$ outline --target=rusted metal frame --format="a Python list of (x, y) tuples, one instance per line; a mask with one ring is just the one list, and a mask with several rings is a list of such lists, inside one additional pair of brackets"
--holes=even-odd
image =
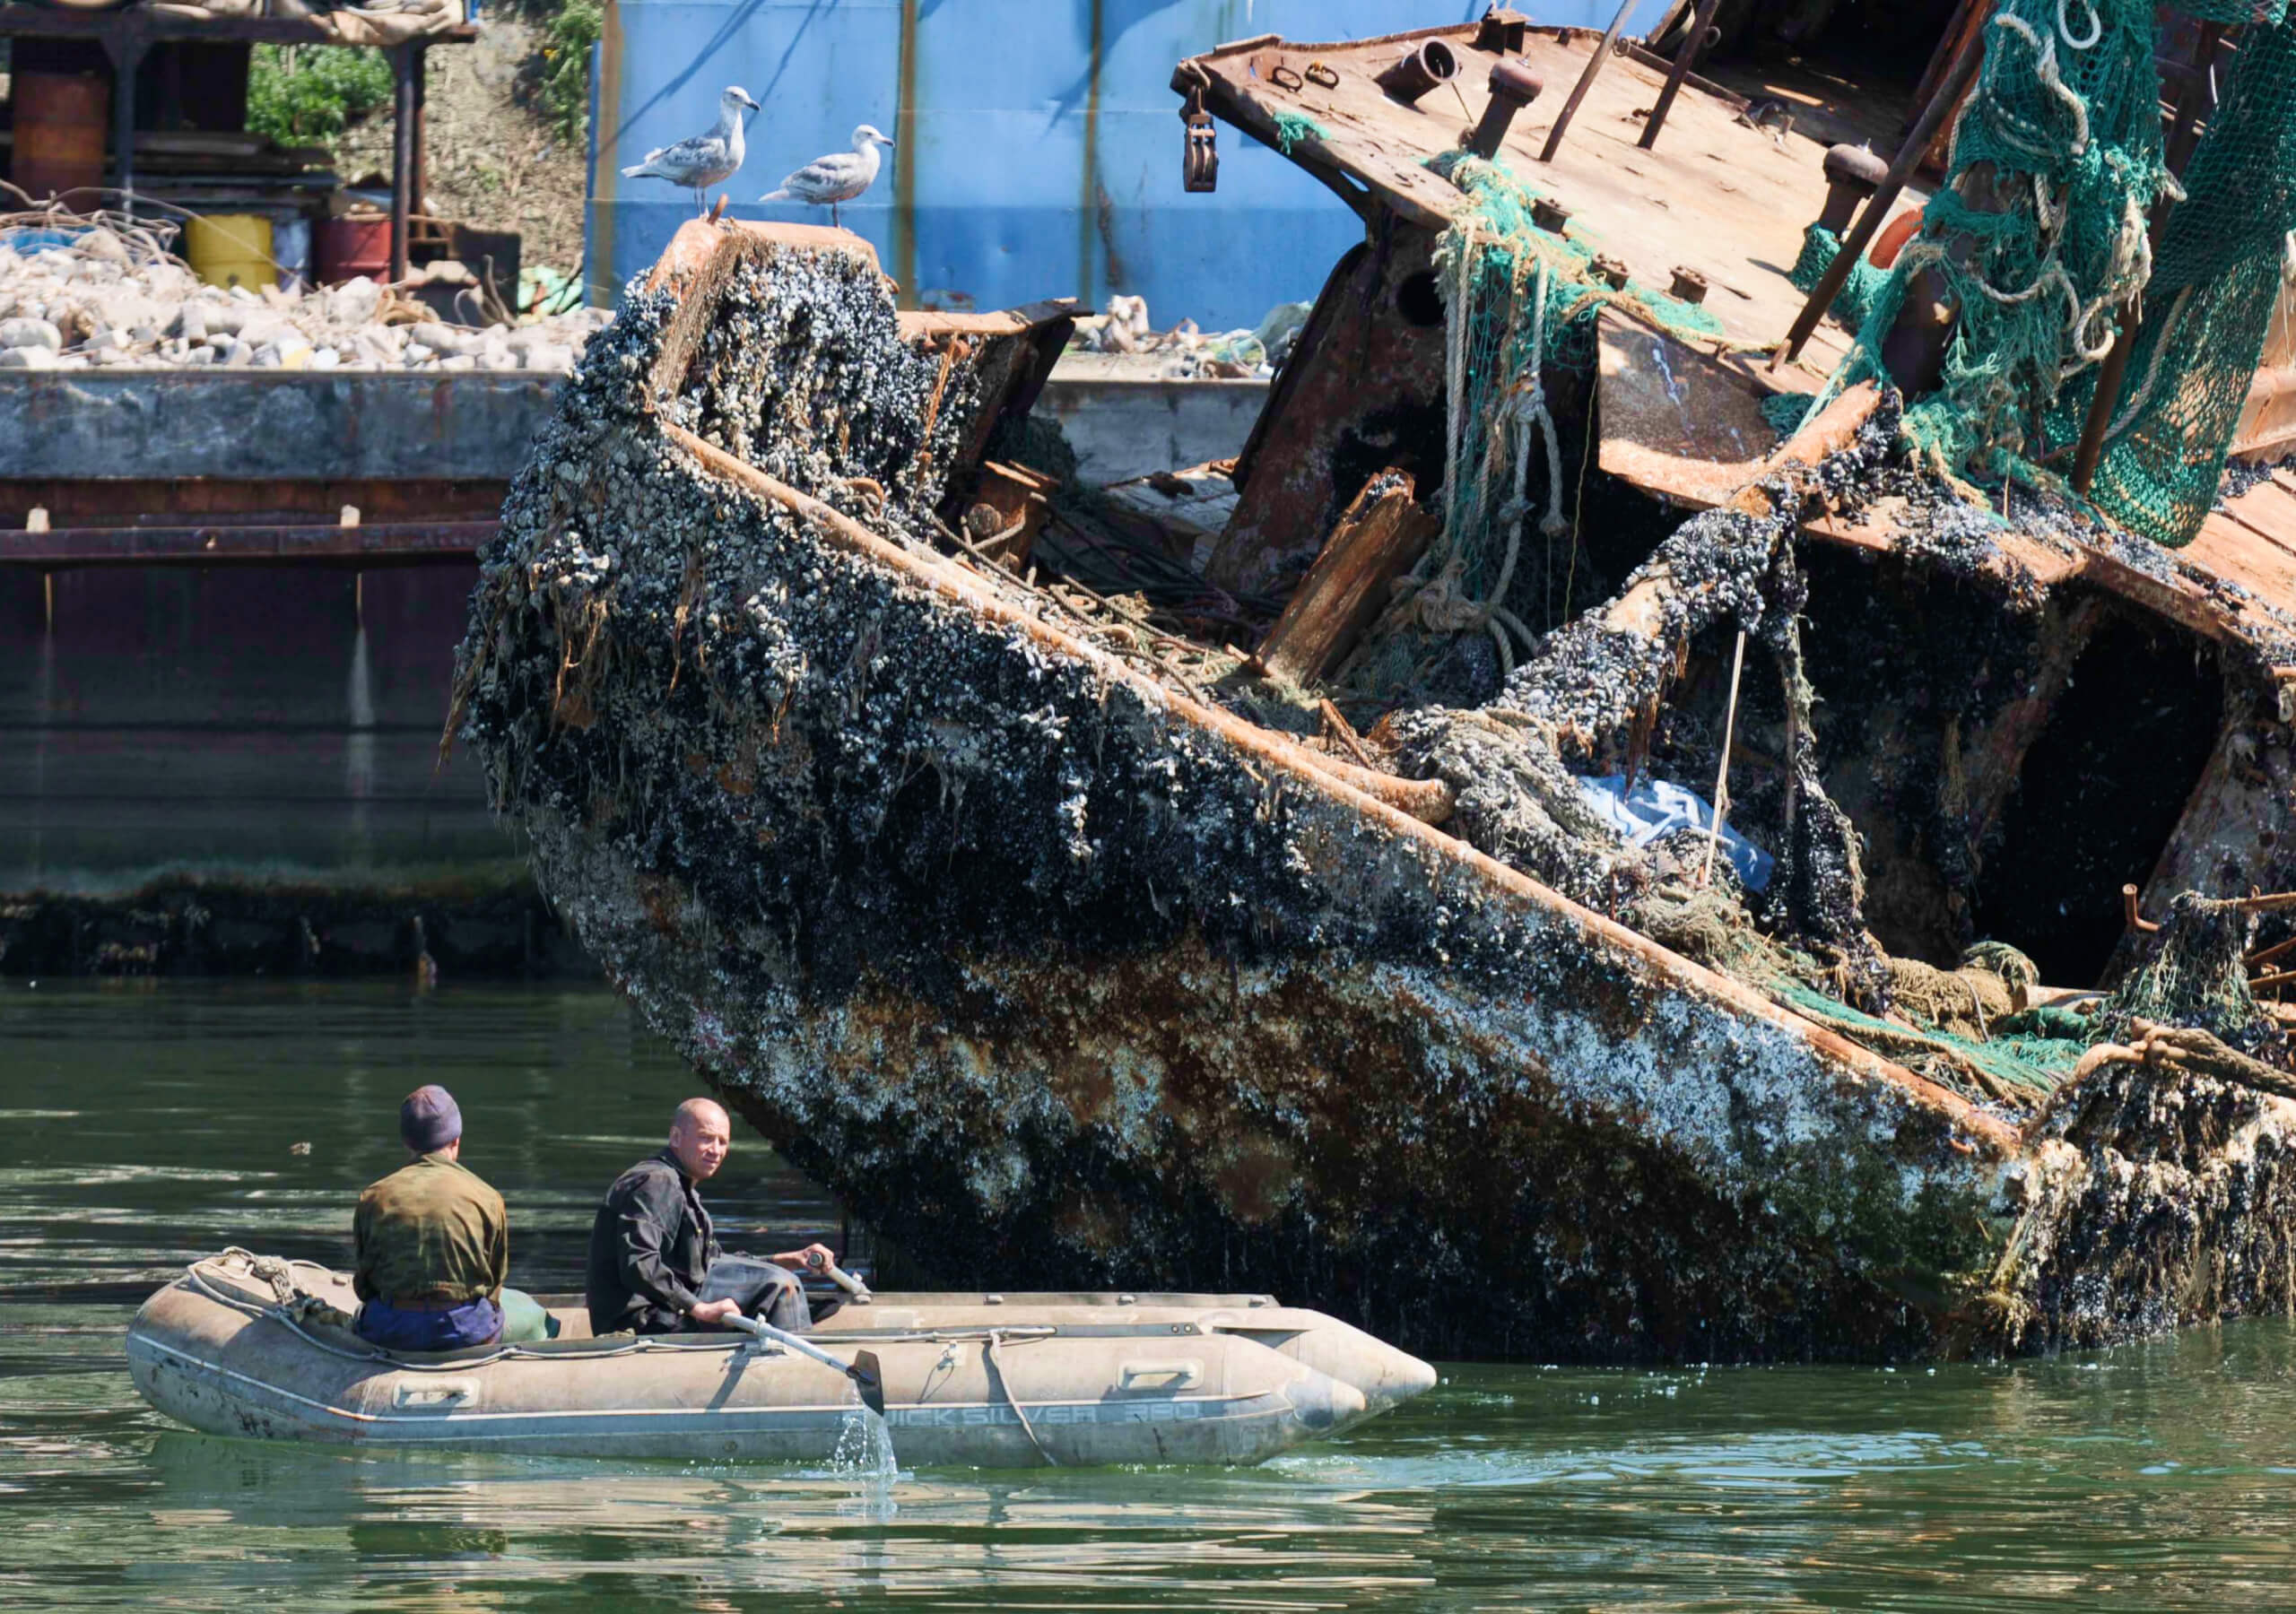
[(509, 483), (494, 478), (411, 479), (407, 478), (245, 479), (155, 478), (0, 478), (0, 544), (8, 541), (12, 522), (21, 522), (33, 508), (45, 508), (52, 524), (62, 526), (169, 525), (237, 524), (297, 525), (335, 523), (344, 506), (353, 506), (371, 523), (492, 520), (507, 495)]
[(1969, 39), (1951, 73), (1924, 109), (1913, 131), (1897, 152), (1882, 184), (1867, 200), (1857, 220), (1807, 299), (1770, 367), (1774, 370), (1796, 360), (1866, 249), (1918, 166), (1940, 125), (1958, 103), (1983, 60), (1981, 32)]
[(1687, 35), (1675, 57), (1668, 77), (1638, 140), (1639, 148), (1651, 150), (1699, 52), (1702, 49), (1721, 0), (1700, 0)]
[[(2131, 298), (2118, 309), (2114, 344), (2101, 365), (2077, 449), (2071, 481), (2075, 492), (2085, 497), (2091, 489), (2139, 333), (2139, 298)], [(2202, 22), (2195, 45), (2191, 65), (2194, 71), (2179, 91), (2174, 116), (2174, 126), (2164, 158), (2168, 169), (2179, 177), (2195, 143), (2200, 98), (2205, 93), (2209, 72), (2224, 31), (2223, 23)], [(2165, 195), (2157, 203), (2147, 228), (2151, 245), (2157, 249), (2174, 203)]]
[(112, 565), (135, 566), (297, 562), (370, 565), (467, 560), (496, 533), (499, 523), (489, 521), (448, 523), (396, 523), (349, 526), (335, 525), (228, 525), (165, 527), (133, 526), (60, 528), (43, 533), (0, 533), (0, 567), (36, 567), (52, 570)]
[(1552, 163), (1578, 108), (1611, 56), (1622, 27), (1639, 0), (1623, 0), (1552, 127), (1539, 161)]
[(833, 542), (943, 594), (987, 622), (1013, 629), (1091, 667), (1109, 681), (1128, 687), (1145, 703), (1221, 736), (1248, 757), (1341, 803), (1387, 830), (1471, 872), (1495, 897), (1557, 916), (1684, 991), (1704, 994), (1732, 1013), (1791, 1035), (1839, 1068), (1843, 1080), (1884, 1081), (1944, 1116), (1970, 1140), (2006, 1159), (2021, 1147), (2018, 1130), (1981, 1111), (1959, 1093), (1890, 1061), (1561, 894), (1446, 832), (1411, 809), (1437, 799), (1426, 787), (1440, 782), (1403, 780), (1344, 763), (1165, 688), (1118, 658), (1023, 612), (944, 557), (919, 553), (868, 531), (849, 517), (665, 420), (660, 430), (707, 471), (759, 493), (814, 524)]

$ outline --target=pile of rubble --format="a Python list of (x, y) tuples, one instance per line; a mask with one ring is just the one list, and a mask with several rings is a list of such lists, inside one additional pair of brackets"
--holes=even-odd
[(364, 277), (310, 291), (206, 286), (185, 264), (161, 251), (149, 233), (95, 229), (0, 231), (0, 369), (186, 368), (212, 366), (322, 370), (570, 370), (591, 335), (612, 317), (609, 309), (581, 309), (517, 325), (469, 326), (447, 323), (427, 306)]
[(1184, 319), (1168, 331), (1152, 329), (1144, 297), (1112, 295), (1103, 314), (1079, 319), (1071, 344), (1076, 351), (1106, 354), (1151, 354), (1164, 358), (1161, 373), (1177, 378), (1268, 378), (1283, 365), (1305, 325), (1310, 305), (1287, 302), (1272, 308), (1257, 327), (1210, 334), (1201, 331), (1193, 320)]

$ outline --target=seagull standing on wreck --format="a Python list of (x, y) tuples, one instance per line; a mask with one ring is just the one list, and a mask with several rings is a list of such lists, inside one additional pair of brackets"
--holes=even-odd
[(822, 156), (789, 175), (780, 187), (760, 197), (760, 201), (797, 201), (814, 205), (828, 204), (832, 208), (832, 224), (839, 223), (839, 204), (865, 194), (878, 176), (881, 161), (878, 147), (892, 148), (896, 143), (872, 126), (865, 123), (854, 130), (852, 150)]
[(712, 131), (649, 152), (642, 162), (621, 169), (624, 177), (658, 177), (694, 191), (698, 212), (706, 212), (705, 188), (729, 179), (740, 168), (745, 157), (743, 110), (760, 110), (759, 104), (740, 86), (727, 86), (720, 95), (718, 121)]

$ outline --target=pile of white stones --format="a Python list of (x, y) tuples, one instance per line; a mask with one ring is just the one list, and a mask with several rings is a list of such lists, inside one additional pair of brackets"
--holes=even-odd
[(19, 252), (0, 239), (0, 369), (226, 367), (292, 369), (570, 371), (591, 334), (612, 317), (608, 309), (581, 309), (514, 326), (499, 324), (482, 328), (445, 323), (366, 277), (309, 291), (210, 287), (178, 261), (135, 250), (109, 228), (79, 232), (69, 244)]

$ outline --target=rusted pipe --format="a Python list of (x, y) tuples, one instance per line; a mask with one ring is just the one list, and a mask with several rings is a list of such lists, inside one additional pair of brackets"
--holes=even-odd
[(1648, 118), (1638, 143), (1640, 149), (1651, 150), (1699, 51), (1703, 48), (1720, 0), (1699, 0), (1698, 7), (1658, 99)]
[(1838, 144), (1829, 147), (1822, 164), (1828, 188), (1827, 196), (1816, 223), (1839, 239), (1849, 224), (1859, 204), (1874, 195), (1887, 178), (1888, 166), (1877, 154), (1862, 146)]
[(1551, 163), (1558, 152), (1570, 124), (1611, 56), (1625, 22), (1639, 0), (1624, 0), (1581, 74), (1549, 134), (1539, 161)]
[(1458, 69), (1456, 56), (1441, 39), (1431, 38), (1378, 74), (1374, 80), (1389, 97), (1407, 105), (1413, 105), (1433, 87), (1452, 78)]
[(2155, 933), (2161, 928), (2159, 924), (2144, 919), (2141, 914), (2138, 888), (2134, 883), (2123, 885), (2122, 891), (2126, 926), (2128, 930), (2140, 933)]
[(1873, 239), (1935, 137), (1939, 125), (1955, 108), (1983, 59), (1981, 32), (1969, 39), (1953, 68), (1924, 110), (1915, 128), (1897, 153), (1879, 187), (1868, 200), (1827, 270), (1811, 293), (1770, 367), (1774, 370), (1796, 359)]
[(1489, 96), (1486, 107), (1468, 141), (1469, 149), (1478, 157), (1487, 161), (1494, 159), (1516, 116), (1543, 91), (1543, 80), (1514, 60), (1502, 60), (1492, 68), (1488, 83)]

